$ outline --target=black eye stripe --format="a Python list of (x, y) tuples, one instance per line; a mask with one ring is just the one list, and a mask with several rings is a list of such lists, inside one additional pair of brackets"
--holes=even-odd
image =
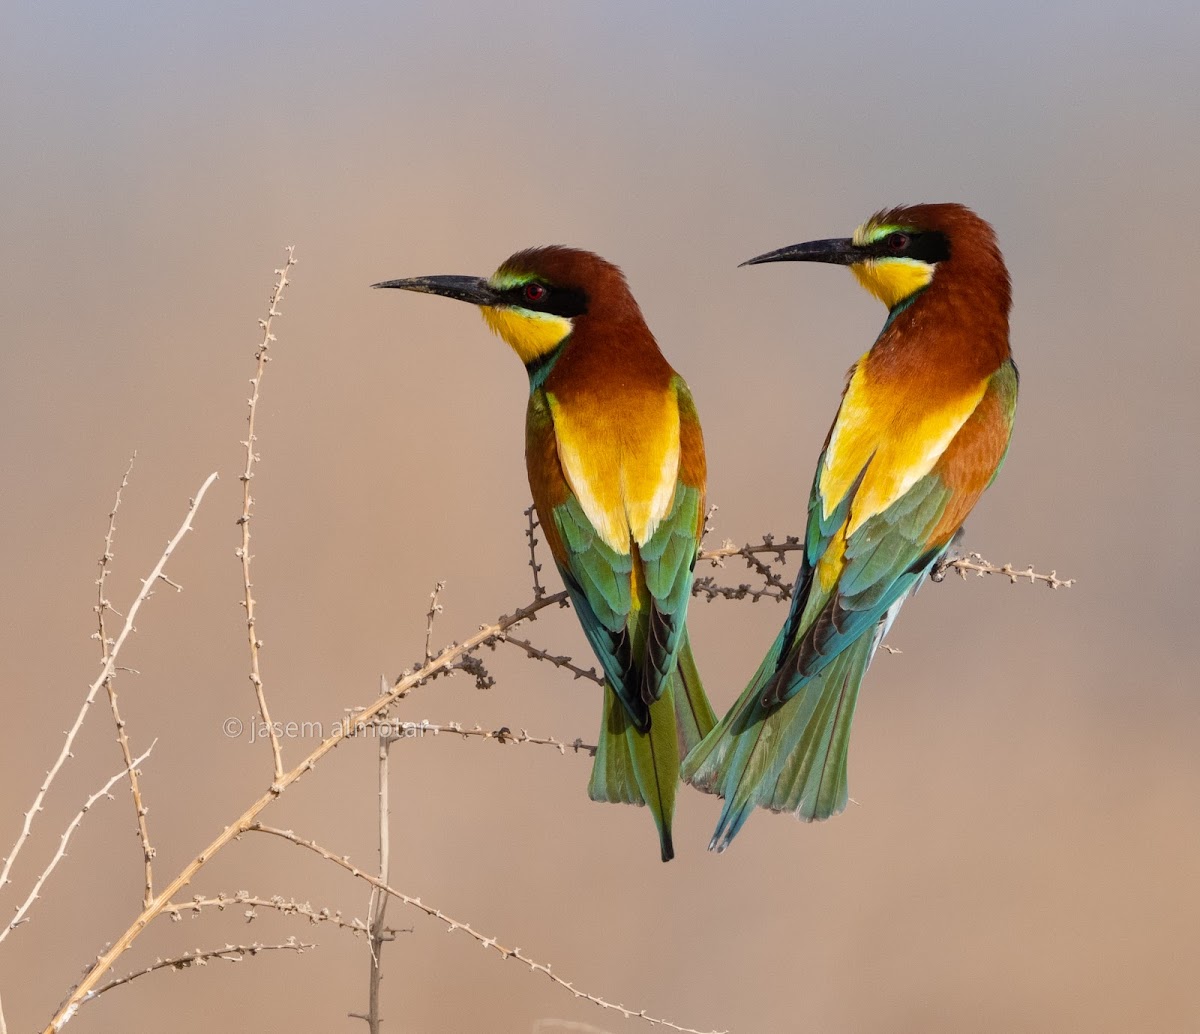
[[(894, 231), (869, 247), (874, 257), (906, 257), (930, 263), (935, 263), (948, 260), (951, 254), (949, 238), (940, 231)], [(897, 236), (907, 238), (907, 245), (898, 250), (895, 246)]]
[[(557, 286), (538, 280), (517, 285), (500, 292), (503, 299), (509, 304), (533, 311), (544, 312), (566, 318), (573, 318), (587, 312), (588, 299), (586, 292), (579, 288)], [(544, 291), (540, 298), (532, 299), (527, 295), (527, 288), (532, 284), (542, 287)]]

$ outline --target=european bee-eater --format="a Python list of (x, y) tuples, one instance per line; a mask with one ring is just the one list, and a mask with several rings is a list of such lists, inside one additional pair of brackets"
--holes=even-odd
[(726, 849), (755, 805), (817, 821), (841, 812), (848, 800), (846, 766), (849, 735), (860, 683), (874, 653), (904, 603), (948, 549), (963, 520), (999, 471), (1009, 445), (1019, 380), (1009, 347), (1010, 280), (991, 227), (962, 204), (930, 204), (896, 208), (873, 215), (850, 239), (819, 240), (778, 249), (745, 262), (815, 261), (849, 266), (860, 283), (887, 306), (890, 314), (873, 346), (851, 369), (841, 404), (818, 461), (809, 502), (807, 530), (789, 616), (766, 657), (731, 711), (684, 761), (683, 776), (696, 787), (726, 799), (709, 849)]
[(557, 246), (519, 251), (490, 277), (436, 276), (388, 281), (374, 285), (441, 295), (479, 305), (486, 324), (511, 346), (525, 365), (530, 385), (526, 422), (526, 463), (529, 483), (544, 535), (588, 640), (606, 677), (602, 726), (588, 793), (595, 800), (649, 805), (658, 828), (663, 862), (673, 858), (671, 828), (681, 759), (716, 723), (693, 662), (685, 621), (705, 511), (706, 462), (700, 425), (689, 388), (664, 358), (620, 270), (594, 253)]

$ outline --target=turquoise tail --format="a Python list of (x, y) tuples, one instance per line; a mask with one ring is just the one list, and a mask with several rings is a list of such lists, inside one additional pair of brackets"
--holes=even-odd
[(675, 667), (658, 700), (650, 708), (650, 731), (641, 734), (629, 719), (627, 711), (611, 687), (606, 683), (601, 731), (589, 786), (589, 797), (597, 801), (649, 806), (659, 833), (662, 861), (667, 862), (675, 855), (671, 831), (680, 767), (680, 758), (703, 740), (716, 725), (716, 718), (704, 690), (685, 631)]
[(781, 643), (776, 643), (733, 708), (686, 758), (682, 767), (682, 778), (704, 792), (720, 795), (725, 801), (709, 850), (725, 851), (756, 806), (794, 814), (807, 821), (822, 820), (843, 811), (848, 801), (847, 756), (850, 731), (860, 684), (880, 636), (868, 632), (834, 658), (826, 667), (799, 686), (793, 696), (768, 713), (761, 704), (762, 691), (775, 668)]
[(670, 688), (673, 693), (680, 757), (685, 756), (707, 736), (718, 722), (704, 690), (691, 649), (688, 634), (685, 630), (677, 657), (677, 666), (670, 679)]
[(673, 859), (674, 851), (671, 830), (679, 775), (680, 753), (675, 727), (673, 686), (668, 684), (657, 701), (650, 706), (650, 730), (643, 734), (633, 725), (622, 703), (610, 686), (606, 683), (601, 731), (589, 786), (591, 800), (649, 806), (659, 834), (662, 861)]

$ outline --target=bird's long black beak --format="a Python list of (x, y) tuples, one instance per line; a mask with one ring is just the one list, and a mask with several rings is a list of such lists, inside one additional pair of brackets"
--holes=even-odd
[(378, 288), (393, 288), (444, 296), (482, 306), (491, 306), (500, 303), (501, 299), (497, 292), (483, 278), (467, 276), (440, 275), (391, 280), (377, 283), (371, 286)]
[(844, 238), (809, 241), (781, 248), (752, 258), (740, 264), (742, 266), (784, 261), (807, 261), (846, 265), (850, 265), (863, 260), (866, 256), (862, 248), (854, 244), (853, 239)]

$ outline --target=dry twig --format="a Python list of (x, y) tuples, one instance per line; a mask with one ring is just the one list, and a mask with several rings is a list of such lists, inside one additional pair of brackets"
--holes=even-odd
[(239, 479), (243, 487), (243, 507), (238, 523), (242, 531), (241, 544), (235, 552), (241, 563), (244, 593), (243, 606), (245, 610), (251, 670), (249, 677), (254, 687), (261, 718), (268, 733), (273, 755), (274, 776), (276, 780), (284, 773), (280, 739), (270, 717), (261, 676), (259, 650), (262, 644), (257, 635), (255, 607), (251, 578), (250, 527), (254, 503), (251, 491), (251, 481), (254, 476), (254, 465), (259, 458), (255, 451), (255, 421), (262, 380), (269, 359), (269, 345), (276, 340), (271, 330), (274, 317), (281, 315), (276, 309), (288, 284), (287, 273), (295, 263), (294, 246), (288, 246), (285, 267), (275, 270), (277, 278), (269, 304), (267, 317), (258, 321), (263, 334), (255, 352), (256, 372), (251, 381), (253, 392), (248, 401), (248, 438), (242, 443), (246, 450), (245, 468)]
[(1040, 582), (1053, 590), (1072, 587), (1077, 579), (1060, 579), (1054, 569), (1047, 574), (1034, 572), (1032, 565), (1023, 570), (1015, 570), (1012, 564), (1008, 563), (998, 567), (988, 562), (979, 553), (973, 552), (965, 556), (936, 565), (930, 577), (935, 581), (942, 581), (947, 573), (952, 570), (958, 573), (964, 581), (970, 572), (979, 577), (987, 575), (1002, 575), (1008, 577), (1011, 585), (1020, 580), (1027, 580), (1032, 584)]
[[(0, 933), (0, 942), (3, 942), (11, 931), (26, 921), (27, 914), (33, 903), (38, 897), (42, 888), (57, 866), (66, 855), (66, 850), (71, 838), (86, 814), (97, 801), (103, 797), (111, 797), (109, 792), (114, 784), (127, 774), (125, 768), (114, 775), (98, 790), (91, 795), (72, 819), (61, 835), (58, 848), (46, 867), (36, 880), (27, 898), (17, 909), (14, 916)], [(130, 763), (135, 767), (141, 764), (153, 749), (156, 739), (143, 754)]]
[(530, 557), (529, 565), (532, 572), (532, 583), (535, 600), (544, 595), (546, 590), (541, 584), (539, 576), (542, 566), (537, 560), (536, 547), (539, 541), (535, 536), (536, 529), (539, 525), (535, 506), (532, 502), (524, 511), (528, 524), (525, 534), (529, 545)]
[(433, 656), (432, 647), (432, 640), (435, 617), (442, 612), (444, 608), (439, 601), (440, 592), (445, 588), (445, 581), (437, 581), (433, 590), (430, 595), (430, 603), (427, 615), (425, 646), (425, 662), (427, 665)]
[(372, 723), (375, 728), (389, 731), (392, 739), (423, 738), (426, 734), (455, 736), (493, 740), (500, 744), (529, 744), (551, 746), (563, 755), (569, 750), (575, 753), (585, 753), (589, 756), (595, 755), (598, 746), (584, 742), (581, 737), (571, 741), (531, 735), (524, 728), (517, 734), (508, 726), (502, 726), (496, 729), (486, 729), (477, 724), (469, 728), (457, 722), (434, 723), (424, 720), (417, 722), (398, 722), (384, 718)]
[[(748, 565), (763, 576), (769, 588), (757, 591), (745, 585), (734, 589), (717, 585), (711, 578), (697, 579), (693, 591), (696, 595), (707, 595), (710, 600), (719, 596), (739, 599), (748, 596), (756, 600), (764, 596), (782, 599), (790, 598), (793, 586), (778, 579), (770, 567), (757, 560), (757, 555), (772, 554), (782, 563), (787, 553), (803, 549), (805, 545), (795, 536), (787, 536), (784, 542), (778, 544), (769, 532), (760, 543), (739, 546), (727, 540), (719, 549), (701, 551), (697, 560), (709, 561), (714, 567), (724, 566), (724, 560), (736, 556), (743, 557)], [(1002, 575), (1008, 577), (1011, 584), (1023, 579), (1033, 583), (1042, 582), (1052, 589), (1071, 587), (1076, 579), (1060, 579), (1055, 571), (1045, 574), (1035, 572), (1031, 566), (1021, 571), (1006, 563), (999, 567), (988, 563), (979, 553), (971, 553), (964, 557), (945, 559), (934, 567), (930, 577), (935, 581), (942, 581), (946, 573), (952, 570), (958, 572), (964, 579), (969, 572), (979, 575)]]
[(197, 949), (172, 958), (159, 959), (142, 969), (113, 980), (97, 989), (92, 997), (97, 997), (115, 988), (129, 983), (138, 978), (163, 969), (182, 970), (204, 965), (213, 960), (221, 960), (235, 963), (264, 952), (289, 950), (299, 953), (313, 949), (317, 945), (299, 942), (294, 937), (283, 943), (273, 944), (228, 945), (218, 949)]
[[(567, 655), (554, 655), (535, 646), (529, 641), (510, 635), (501, 635), (496, 637), (496, 642), (507, 642), (521, 649), (529, 656), (534, 659), (547, 661), (556, 667), (571, 671), (576, 679), (583, 678), (604, 686), (605, 678), (596, 672), (595, 668), (585, 669), (573, 663), (571, 657)], [(484, 645), (495, 646), (490, 643)]]
[[(366, 1020), (370, 1034), (379, 1034), (382, 1021), (381, 1015), (382, 952), (384, 943), (392, 938), (386, 934), (385, 917), (389, 896), (373, 884), (368, 909), (370, 924), (368, 943), (370, 949), (369, 966), (368, 1013), (349, 1013), (350, 1017)], [(390, 749), (395, 737), (388, 729), (381, 734), (378, 755), (378, 792), (379, 882), (385, 886), (390, 880), (390, 830), (389, 771)], [(437, 594), (443, 583), (439, 583), (431, 598), (429, 621), (431, 629)]]
[[(152, 863), (154, 853), (148, 832), (147, 813), (141, 794), (137, 769), (132, 757), (124, 721), (121, 716), (114, 682), (115, 671), (104, 681), (117, 733), (117, 737), (128, 776), (140, 843), (142, 849), (144, 873), (143, 906), (153, 899), (153, 884)], [(104, 552), (99, 560), (100, 572), (97, 582), (97, 603), (94, 609), (97, 616), (98, 630), (94, 637), (101, 642), (102, 663), (107, 663), (111, 645), (107, 635), (105, 613), (112, 608), (105, 591), (107, 577), (110, 572), (117, 513), (137, 455), (135, 450), (115, 495), (113, 507), (109, 515), (109, 524), (105, 539)]]
[[(339, 725), (302, 760), (278, 779), (184, 867), (118, 938), (93, 962), (78, 985), (56, 1012), (45, 1030), (45, 1034), (59, 1031), (73, 1017), (81, 1002), (87, 999), (103, 975), (135, 940), (150, 922), (158, 916), (208, 861), (254, 824), (259, 814), (353, 732), (356, 723), (348, 722)], [(448, 645), (428, 664), (402, 677), (356, 718), (359, 723), (368, 723), (394, 703), (439, 674), (451, 669), (464, 656), (473, 652), (489, 640), (544, 608), (562, 603), (566, 598), (565, 591), (535, 601), (485, 626), (462, 643)]]
[(128, 610), (122, 630), (112, 644), (100, 673), (90, 687), (74, 723), (67, 732), (59, 755), (44, 779), (30, 808), (25, 815), (22, 829), (0, 872), (0, 888), (7, 884), (13, 864), (30, 835), (34, 815), (41, 811), (45, 797), (56, 776), (71, 753), (75, 738), (99, 690), (116, 669), (116, 661), (127, 638), (135, 630), (134, 622), (142, 605), (153, 593), (153, 587), (159, 579), (167, 562), (182, 539), (192, 527), (192, 522), (205, 494), (218, 475), (214, 472), (208, 476), (189, 505), (184, 521), (147, 577), (143, 580), (141, 588)]
[(537, 962), (521, 952), (520, 948), (508, 948), (499, 944), (496, 938), (486, 936), (468, 924), (454, 919), (443, 912), (393, 888), (377, 878), (356, 867), (344, 856), (337, 856), (315, 842), (301, 837), (292, 831), (256, 824), (249, 829), (281, 838), (315, 853), (345, 869), (357, 878), (417, 909), (445, 924), (449, 932), (462, 930), (486, 948), (494, 950), (505, 959), (513, 958), (525, 965), (530, 971), (543, 973), (554, 983), (571, 993), (574, 997), (586, 1000), (602, 1008), (619, 1012), (626, 1018), (639, 1018), (650, 1024), (689, 1034), (728, 1034), (715, 1031), (704, 1032), (678, 1025), (668, 1020), (650, 1016), (645, 1010), (633, 1010), (579, 989), (553, 972), (550, 965)]
[[(231, 907), (243, 907), (242, 916), (248, 924), (258, 919), (258, 909), (268, 909), (284, 914), (306, 918), (311, 925), (327, 923), (347, 930), (357, 935), (368, 933), (368, 925), (362, 918), (347, 919), (338, 911), (327, 908), (316, 909), (309, 903), (277, 895), (269, 898), (253, 895), (246, 891), (239, 891), (231, 895), (219, 894), (214, 897), (205, 897), (198, 895), (185, 904), (169, 905), (163, 909), (163, 914), (169, 916), (174, 922), (182, 921), (184, 914), (194, 918), (207, 909), (225, 910)], [(412, 928), (387, 927), (383, 931), (392, 939), (399, 933), (412, 933)]]

